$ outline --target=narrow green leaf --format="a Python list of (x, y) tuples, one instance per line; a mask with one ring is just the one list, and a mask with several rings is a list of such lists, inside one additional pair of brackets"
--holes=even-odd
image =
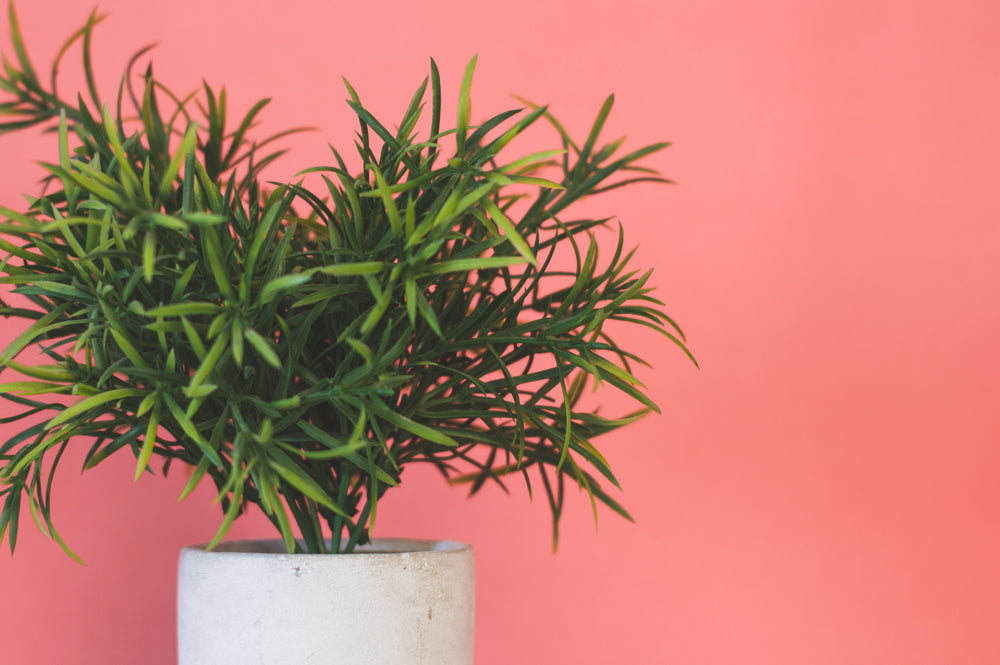
[(511, 183), (536, 187), (540, 187), (545, 189), (562, 190), (566, 188), (564, 186), (551, 180), (543, 178), (519, 175), (509, 175), (508, 177)]
[(193, 391), (206, 380), (215, 369), (217, 364), (229, 345), (229, 332), (228, 329), (217, 336), (211, 348), (206, 355), (201, 364), (189, 381), (188, 390)]
[(441, 445), (451, 447), (458, 446), (458, 442), (442, 431), (416, 422), (397, 412), (390, 409), (380, 402), (372, 402), (367, 405), (370, 411), (397, 427), (429, 441)]
[(180, 277), (175, 283), (172, 292), (171, 300), (174, 302), (182, 300), (186, 289), (192, 278), (195, 271), (198, 267), (198, 263), (193, 262), (185, 270)]
[[(202, 383), (193, 388), (186, 386), (182, 389), (183, 394), (187, 397), (192, 400), (191, 406), (199, 405), (203, 399), (217, 390), (218, 385)], [(189, 412), (191, 409), (189, 406)]]
[(211, 463), (207, 457), (202, 457), (197, 466), (193, 471), (187, 483), (179, 496), (178, 501), (182, 501), (194, 491), (206, 473)]
[(439, 338), (443, 338), (442, 330), (436, 313), (427, 301), (423, 294), (418, 291), (416, 294), (417, 298), (417, 304), (421, 314), (433, 331)]
[(540, 163), (543, 163), (565, 154), (566, 150), (549, 150), (533, 153), (502, 166), (498, 171), (502, 173), (512, 173), (517, 174), (518, 171), (527, 167), (533, 167)]
[(108, 403), (118, 401), (130, 397), (136, 397), (146, 394), (142, 390), (130, 388), (122, 388), (99, 393), (86, 398), (62, 411), (56, 416), (46, 423), (45, 429), (51, 430), (89, 411)]
[(464, 156), (465, 152), (465, 144), (471, 116), (471, 87), (475, 68), (478, 56), (473, 56), (469, 63), (467, 64), (460, 90), (458, 106), (456, 132), (457, 150), (456, 155), (460, 157)]
[(110, 331), (116, 342), (119, 347), (129, 360), (137, 367), (144, 368), (148, 367), (148, 364), (129, 339), (117, 329), (117, 327), (112, 326)]
[(269, 477), (256, 484), (260, 490), (261, 501), (266, 512), (274, 516), (279, 525), (279, 530), (282, 535), (287, 551), (291, 553), (295, 551), (296, 545), (295, 538), (285, 506), (278, 495)]
[(154, 229), (147, 231), (143, 247), (143, 272), (145, 280), (147, 284), (151, 283), (154, 275), (156, 256), (156, 235)]
[(65, 541), (61, 537), (55, 529), (49, 516), (48, 511), (46, 511), (44, 515), (48, 535), (57, 543), (64, 553), (81, 565), (86, 565), (82, 559), (73, 551), (69, 547)]
[(184, 302), (158, 306), (145, 310), (144, 314), (150, 318), (173, 317), (182, 317), (215, 314), (223, 310), (222, 306), (215, 303), (203, 302)]
[(80, 173), (52, 165), (41, 163), (40, 166), (62, 179), (68, 179), (99, 198), (120, 209), (129, 209), (128, 199), (117, 184), (108, 184), (104, 182), (104, 178), (100, 177), (94, 169), (81, 162), (76, 162), (75, 168), (80, 169)]
[(374, 173), (376, 180), (376, 191), (382, 200), (387, 215), (389, 219), (394, 238), (402, 238), (404, 234), (403, 229), (403, 223), (398, 209), (394, 200), (388, 190), (388, 185), (379, 167), (375, 164), (369, 164), (368, 166)]
[(208, 460), (213, 464), (220, 467), (222, 466), (222, 460), (219, 455), (204, 438), (192, 421), (179, 406), (169, 393), (164, 393), (164, 402), (174, 418), (181, 427), (185, 434), (193, 440)]
[(318, 442), (329, 448), (329, 454), (322, 459), (331, 459), (337, 457), (346, 457), (359, 450), (364, 448), (365, 442), (360, 437), (355, 441), (346, 443), (339, 439), (330, 435), (321, 429), (310, 423), (304, 420), (300, 420), (295, 423), (302, 431)]
[(232, 286), (230, 273), (226, 265), (223, 255), (221, 243), (214, 227), (204, 227), (201, 235), (206, 258), (216, 283), (226, 300), (231, 302), (236, 299)]
[(250, 342), (258, 354), (270, 365), (278, 370), (282, 369), (282, 361), (272, 346), (272, 342), (251, 328), (247, 328), (244, 332), (247, 341)]
[(372, 364), (374, 357), (374, 355), (370, 347), (363, 342), (355, 338), (347, 337), (344, 341), (363, 358), (366, 364)]
[(244, 352), (244, 332), (242, 324), (239, 319), (233, 319), (231, 323), (231, 353), (234, 361), (237, 367), (241, 367), (243, 362)]
[[(386, 187), (383, 191), (394, 196), (411, 190), (433, 181), (435, 174), (430, 173), (422, 176), (410, 178), (403, 182), (399, 182)], [(361, 194), (361, 198), (370, 198), (381, 197), (384, 193), (381, 191), (368, 191)]]
[(206, 349), (203, 342), (194, 327), (186, 317), (181, 314), (181, 320), (184, 331), (192, 348), (199, 360), (204, 360), (206, 353)]
[(111, 116), (110, 109), (106, 104), (103, 108), (104, 130), (107, 136), (116, 159), (122, 185), (133, 200), (141, 193), (141, 183), (128, 156), (125, 152), (122, 139)]
[(534, 266), (538, 265), (537, 261), (531, 249), (526, 242), (521, 236), (514, 225), (492, 200), (486, 198), (484, 202), (491, 218), (504, 233), (505, 238), (511, 243), (521, 256)]
[(493, 256), (469, 259), (457, 259), (426, 265), (420, 269), (418, 276), (438, 275), (456, 272), (465, 272), (477, 270), (488, 270), (526, 264), (527, 260), (519, 256)]
[(607, 97), (595, 120), (591, 130), (580, 152), (580, 164), (584, 163), (590, 155), (609, 115), (614, 103), (614, 94)]
[(157, 402), (150, 413), (142, 447), (137, 461), (137, 465), (134, 480), (138, 480), (146, 469), (153, 452), (156, 439), (156, 435), (160, 416), (160, 404)]
[(415, 277), (411, 274), (407, 274), (405, 278), (405, 298), (408, 318), (411, 325), (415, 326), (417, 317), (417, 289)]
[(361, 330), (362, 334), (367, 334), (375, 327), (390, 305), (393, 293), (392, 284), (388, 285), (384, 290), (378, 282), (373, 277), (365, 275), (365, 280), (376, 303), (370, 309), (362, 325)]
[(21, 79), (33, 89), (38, 89), (38, 78), (32, 65), (27, 53), (13, 2), (9, 3), (9, 17), (11, 40), (24, 75)]
[(637, 378), (627, 371), (602, 358), (594, 359), (594, 365), (598, 368), (632, 385), (640, 387), (645, 387)]
[(148, 413), (157, 402), (159, 397), (159, 393), (155, 391), (146, 395), (136, 410), (135, 415), (136, 419), (143, 418)]
[(309, 281), (315, 271), (313, 268), (302, 272), (285, 275), (274, 279), (266, 283), (260, 293), (260, 299), (262, 303), (266, 304), (270, 302), (284, 291), (291, 290)]
[(70, 382), (77, 379), (77, 375), (65, 367), (60, 365), (35, 365), (29, 366), (9, 360), (5, 364), (6, 367), (31, 378), (49, 382)]
[(38, 395), (63, 393), (72, 389), (72, 385), (35, 381), (17, 381), (13, 382), (0, 383), (0, 394)]
[(189, 230), (189, 224), (185, 221), (174, 216), (153, 212), (146, 212), (144, 216), (156, 226), (166, 228), (181, 233), (187, 233)]
[(292, 460), (276, 449), (272, 449), (269, 453), (268, 465), (284, 480), (295, 489), (318, 504), (338, 514), (347, 516), (342, 507), (338, 506), (334, 500), (324, 492), (322, 488)]
[(261, 250), (268, 239), (273, 237), (278, 226), (294, 199), (294, 192), (290, 189), (288, 194), (283, 196), (279, 205), (270, 204), (254, 234), (254, 239), (247, 254), (246, 263), (246, 272), (248, 276), (252, 276)]
[(245, 474), (242, 474), (238, 481), (234, 485), (233, 494), (230, 500), (230, 504), (225, 513), (224, 518), (212, 540), (206, 546), (206, 550), (210, 551), (216, 547), (222, 540), (228, 532), (233, 522), (242, 510), (242, 496), (245, 483)]
[[(439, 68), (433, 58), (431, 58), (431, 77), (432, 99), (432, 114), (430, 136), (431, 141), (437, 141), (440, 129), (441, 107), (441, 88)], [(432, 164), (437, 151), (436, 145), (430, 149), (428, 157), (428, 162)]]
[(66, 324), (66, 322), (52, 323), (63, 316), (70, 307), (71, 303), (64, 303), (39, 319), (11, 342), (0, 355), (0, 366), (4, 365), (18, 355), (27, 345), (32, 343), (38, 338), (50, 331)]
[(348, 276), (371, 275), (378, 274), (384, 271), (389, 264), (379, 261), (367, 261), (369, 262), (344, 263), (321, 267), (317, 270), (323, 274), (337, 276)]
[[(64, 169), (70, 170), (72, 166), (70, 159), (70, 154), (68, 136), (68, 127), (65, 109), (60, 109), (60, 119), (58, 133), (58, 140), (60, 160), (60, 166)], [(68, 184), (69, 180), (64, 180), (64, 183)]]

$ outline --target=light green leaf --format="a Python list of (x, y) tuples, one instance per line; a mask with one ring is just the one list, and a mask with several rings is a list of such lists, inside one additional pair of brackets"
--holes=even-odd
[(519, 233), (514, 225), (492, 200), (486, 199), (484, 202), (491, 218), (504, 233), (506, 238), (525, 259), (533, 265), (537, 267), (537, 261), (531, 249)]
[(66, 408), (44, 425), (46, 430), (51, 430), (91, 410), (95, 409), (108, 403), (118, 401), (130, 397), (136, 397), (146, 394), (143, 390), (128, 388), (122, 388), (99, 393), (86, 398), (75, 404)]
[(130, 340), (117, 330), (116, 327), (111, 327), (110, 331), (116, 342), (128, 359), (137, 367), (144, 368), (148, 367), (148, 364), (138, 352)]
[(471, 116), (471, 87), (475, 68), (478, 56), (473, 56), (469, 63), (467, 64), (460, 90), (458, 106), (456, 131), (457, 149), (456, 154), (460, 157), (465, 155), (465, 143), (467, 136), (467, 132)]
[(376, 179), (376, 191), (382, 200), (384, 207), (389, 218), (391, 228), (394, 237), (399, 238), (403, 237), (403, 223), (398, 209), (392, 196), (388, 191), (388, 185), (381, 171), (376, 164), (369, 164), (368, 167), (374, 172)]
[(227, 301), (232, 301), (235, 297), (231, 282), (230, 274), (225, 263), (221, 243), (214, 227), (209, 226), (202, 229), (201, 235), (207, 261), (216, 283)]
[(373, 261), (369, 262), (344, 263), (321, 267), (317, 270), (325, 275), (342, 276), (353, 276), (378, 274), (384, 271), (387, 266), (386, 263), (379, 261)]
[(147, 231), (143, 247), (143, 272), (146, 283), (151, 283), (154, 275), (156, 256), (156, 235), (154, 230)]
[(269, 454), (268, 465), (291, 486), (308, 498), (336, 513), (346, 517), (348, 516), (340, 506), (311, 478), (293, 461), (277, 449), (271, 448)]
[(206, 350), (204, 344), (193, 325), (185, 316), (181, 315), (181, 320), (183, 327), (185, 333), (191, 346), (199, 360), (203, 360), (206, 354)]
[(227, 328), (215, 340), (211, 348), (190, 380), (188, 387), (188, 391), (195, 391), (208, 377), (215, 368), (218, 362), (228, 347), (229, 343), (229, 332)]
[(204, 438), (192, 421), (169, 394), (164, 394), (164, 401), (174, 418), (181, 427), (185, 434), (193, 440), (202, 452), (210, 461), (213, 464), (220, 467), (222, 466), (222, 460), (219, 455)]
[(366, 364), (370, 364), (373, 360), (374, 356), (370, 347), (363, 342), (354, 338), (349, 337), (344, 339), (358, 354), (362, 356)]
[(64, 393), (72, 389), (72, 385), (52, 383), (39, 381), (17, 381), (13, 382), (0, 383), (0, 394), (9, 394), (34, 395)]
[(45, 381), (64, 381), (68, 382), (76, 379), (77, 375), (70, 371), (66, 367), (59, 365), (38, 365), (28, 366), (11, 360), (5, 363), (6, 367), (26, 376)]
[(5, 365), (19, 354), (26, 346), (51, 330), (67, 325), (73, 322), (61, 322), (52, 324), (69, 309), (71, 303), (65, 303), (40, 318), (12, 341), (0, 355), (0, 366)]
[(244, 352), (244, 332), (242, 324), (239, 319), (234, 318), (231, 323), (231, 347), (230, 352), (237, 367), (241, 367), (243, 362)]
[(188, 127), (183, 139), (177, 148), (160, 183), (159, 198), (163, 199), (169, 196), (172, 192), (182, 164), (187, 156), (192, 153), (195, 147), (197, 136), (197, 125), (193, 124)]
[(260, 301), (265, 304), (270, 302), (282, 292), (293, 289), (307, 282), (311, 279), (315, 269), (311, 269), (303, 272), (290, 274), (279, 277), (265, 284), (260, 294)]
[(511, 162), (498, 169), (500, 173), (515, 173), (521, 169), (547, 161), (565, 154), (566, 150), (549, 150), (547, 151), (540, 151), (526, 156)]
[(156, 226), (163, 227), (177, 232), (184, 233), (189, 232), (189, 226), (187, 222), (174, 216), (153, 212), (146, 212), (145, 217)]
[(246, 483), (246, 473), (244, 470), (240, 475), (234, 486), (233, 492), (228, 509), (220, 526), (213, 538), (206, 546), (206, 550), (210, 551), (216, 547), (226, 535), (233, 522), (243, 509), (242, 500), (243, 489)]
[(276, 369), (282, 369), (282, 364), (281, 359), (272, 347), (272, 342), (251, 328), (247, 328), (244, 332), (245, 338), (254, 348), (261, 357), (270, 365)]
[(145, 315), (151, 318), (160, 317), (172, 317), (176, 316), (180, 317), (215, 314), (222, 311), (222, 307), (216, 303), (202, 302), (184, 302), (158, 306), (145, 310)]
[(143, 443), (138, 459), (134, 480), (138, 480), (146, 469), (153, 452), (160, 415), (160, 404), (157, 402), (150, 413)]
[(521, 265), (527, 263), (527, 259), (517, 256), (495, 256), (470, 259), (456, 259), (423, 266), (417, 276), (437, 275), (458, 272), (492, 269)]
[(452, 447), (458, 446), (458, 442), (440, 430), (418, 423), (389, 408), (382, 403), (374, 401), (368, 404), (369, 410), (395, 426), (417, 436), (440, 445)]
[(182, 502), (198, 485), (206, 473), (211, 463), (207, 457), (202, 457), (197, 466), (194, 470), (188, 482), (177, 500)]

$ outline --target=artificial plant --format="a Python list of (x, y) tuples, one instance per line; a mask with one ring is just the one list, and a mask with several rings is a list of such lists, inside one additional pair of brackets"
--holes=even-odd
[[(650, 294), (649, 271), (635, 271), (619, 224), (617, 245), (602, 265), (592, 231), (611, 220), (572, 217), (571, 207), (581, 199), (634, 182), (664, 180), (637, 162), (667, 145), (660, 142), (617, 157), (622, 141), (599, 142), (613, 99), (608, 97), (583, 143), (574, 142), (544, 107), (511, 110), (471, 125), (470, 94), (475, 58), (464, 72), (454, 127), (443, 126), (442, 89), (435, 62), (393, 132), (366, 109), (350, 84), (348, 102), (361, 124), (354, 143), (361, 165), (353, 171), (335, 148), (331, 165), (306, 169), (299, 181), (281, 184), (262, 179), (276, 136), (251, 138), (265, 99), (233, 125), (227, 118), (227, 92), (205, 85), (185, 97), (173, 93), (154, 76), (152, 66), (133, 74), (146, 49), (132, 59), (110, 104), (100, 98), (91, 59), (96, 13), (62, 47), (46, 83), (29, 60), (12, 5), (10, 23), (15, 58), (3, 62), (0, 133), (40, 126), (58, 134), (58, 152), (43, 164), (49, 177), (25, 210), (0, 207), (0, 281), (18, 295), (0, 303), (0, 312), (22, 332), (0, 353), (7, 423), (23, 421), (25, 428), (0, 446), (0, 531), (13, 551), (25, 503), (43, 530), (65, 547), (52, 523), (51, 485), (56, 468), (70, 445), (86, 445), (85, 470), (118, 453), (134, 455), (137, 475), (183, 467), (190, 473), (183, 497), (207, 478), (215, 486), (224, 514), (214, 545), (249, 504), (257, 504), (277, 528), (290, 551), (347, 551), (368, 540), (378, 501), (412, 462), (431, 463), (452, 481), (470, 483), (472, 492), (516, 474), (549, 499), (556, 539), (567, 480), (624, 517), (629, 514), (605, 489), (619, 484), (593, 440), (656, 409), (630, 368), (640, 357), (615, 342), (608, 332), (622, 324), (648, 326), (687, 352), (681, 331)], [(508, 144), (542, 118), (554, 125), (562, 144), (553, 149), (508, 160)], [(581, 405), (590, 384), (621, 390), (639, 403), (635, 412), (613, 419)], [(56, 87), (62, 55), (81, 41), (86, 91), (67, 98)], [(43, 365), (18, 362), (28, 348), (44, 356)], [(430, 91), (430, 123), (419, 134)]]

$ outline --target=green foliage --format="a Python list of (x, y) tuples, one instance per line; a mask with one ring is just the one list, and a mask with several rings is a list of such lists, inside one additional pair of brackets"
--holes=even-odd
[[(510, 475), (539, 478), (558, 527), (567, 480), (623, 516), (629, 515), (604, 489), (619, 482), (592, 440), (656, 409), (630, 368), (640, 357), (614, 343), (606, 330), (610, 322), (648, 326), (687, 352), (681, 332), (650, 293), (649, 273), (632, 270), (619, 225), (617, 247), (602, 269), (592, 231), (609, 220), (567, 218), (568, 207), (586, 197), (636, 181), (663, 181), (636, 162), (667, 145), (658, 143), (616, 158), (621, 141), (597, 143), (613, 100), (609, 97), (583, 145), (574, 142), (544, 108), (502, 113), (478, 126), (469, 123), (474, 59), (464, 74), (455, 129), (442, 129), (441, 80), (434, 62), (394, 132), (370, 113), (348, 83), (349, 103), (361, 123), (355, 146), (364, 167), (353, 174), (335, 149), (332, 165), (308, 169), (300, 182), (267, 187), (260, 174), (280, 153), (263, 150), (289, 131), (257, 141), (249, 134), (267, 100), (255, 105), (234, 127), (228, 124), (226, 92), (205, 85), (198, 93), (179, 98), (155, 78), (151, 66), (136, 76), (130, 62), (113, 106), (99, 99), (89, 56), (96, 15), (61, 50), (47, 88), (31, 66), (12, 7), (10, 17), (17, 62), (3, 62), (3, 133), (40, 125), (58, 132), (58, 158), (47, 164), (47, 190), (24, 212), (0, 208), (0, 278), (32, 306), (0, 303), (0, 315), (23, 322), (24, 331), (0, 354), (0, 367), (22, 376), (0, 384), (0, 396), (17, 406), (12, 420), (33, 423), (0, 446), (0, 534), (15, 545), (21, 508), (26, 502), (42, 530), (64, 545), (52, 525), (50, 488), (57, 465), (71, 441), (89, 441), (85, 469), (124, 449), (135, 457), (137, 478), (159, 460), (163, 475), (178, 461), (191, 472), (183, 497), (207, 477), (216, 487), (224, 515), (215, 543), (250, 503), (260, 506), (293, 550), (348, 550), (368, 539), (378, 499), (399, 482), (408, 463), (431, 463), (453, 482), (468, 482), (473, 494), (490, 481), (503, 486)], [(500, 152), (540, 118), (551, 122), (561, 137), (562, 148), (504, 162)], [(67, 48), (80, 39), (89, 97), (66, 102), (56, 91), (56, 71)], [(588, 384), (608, 385), (636, 399), (639, 410), (616, 419), (580, 406)], [(50, 363), (28, 367), (16, 359), (24, 349), (38, 348)], [(429, 84), (431, 135), (417, 138)]]

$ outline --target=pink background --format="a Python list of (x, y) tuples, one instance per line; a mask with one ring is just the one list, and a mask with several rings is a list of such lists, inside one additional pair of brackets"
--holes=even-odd
[[(97, 50), (102, 86), (111, 91), (130, 52), (154, 40), (158, 74), (177, 88), (226, 83), (237, 109), (264, 95), (276, 98), (263, 129), (317, 125), (274, 170), (277, 178), (327, 158), (326, 141), (349, 148), (354, 129), (339, 76), (346, 75), (376, 112), (397, 119), (435, 56), (452, 105), (464, 62), (479, 53), (473, 112), (480, 119), (513, 105), (509, 92), (550, 103), (572, 132), (581, 134), (609, 91), (618, 95), (608, 137), (628, 132), (632, 146), (664, 139), (677, 144), (653, 161), (680, 185), (629, 189), (597, 207), (622, 219), (642, 265), (655, 265), (658, 291), (687, 333), (704, 369), (697, 371), (654, 336), (632, 335), (656, 367), (642, 374), (664, 412), (602, 442), (639, 522), (633, 526), (604, 511), (596, 534), (583, 496), (570, 502), (560, 552), (551, 554), (546, 503), (492, 492), (469, 502), (425, 470), (414, 470), (380, 510), (379, 534), (454, 538), (475, 544), (479, 569), (477, 663), (868, 664), (981, 664), (1000, 660), (1000, 556), (998, 412), (1000, 253), (999, 6), (987, 1), (716, 2), (545, 0), (481, 3), (440, 1), (373, 3), (117, 0)], [(124, 457), (79, 477), (79, 452), (64, 466), (54, 511), (63, 534), (89, 564), (81, 568), (36, 532), (27, 515), (16, 557), (0, 554), (0, 661), (25, 665), (174, 663), (174, 565), (179, 546), (209, 539), (219, 518), (207, 492), (176, 505), (183, 478), (131, 480), (132, 461)], [(43, 68), (90, 8), (86, 1), (21, 1), (21, 18), (36, 64)], [(0, 139), (0, 201), (16, 204), (41, 173), (24, 165), (47, 156), (35, 135)], [(269, 534), (265, 521), (249, 518), (233, 531), (238, 536)], [(4, 322), (0, 342), (17, 334)]]

